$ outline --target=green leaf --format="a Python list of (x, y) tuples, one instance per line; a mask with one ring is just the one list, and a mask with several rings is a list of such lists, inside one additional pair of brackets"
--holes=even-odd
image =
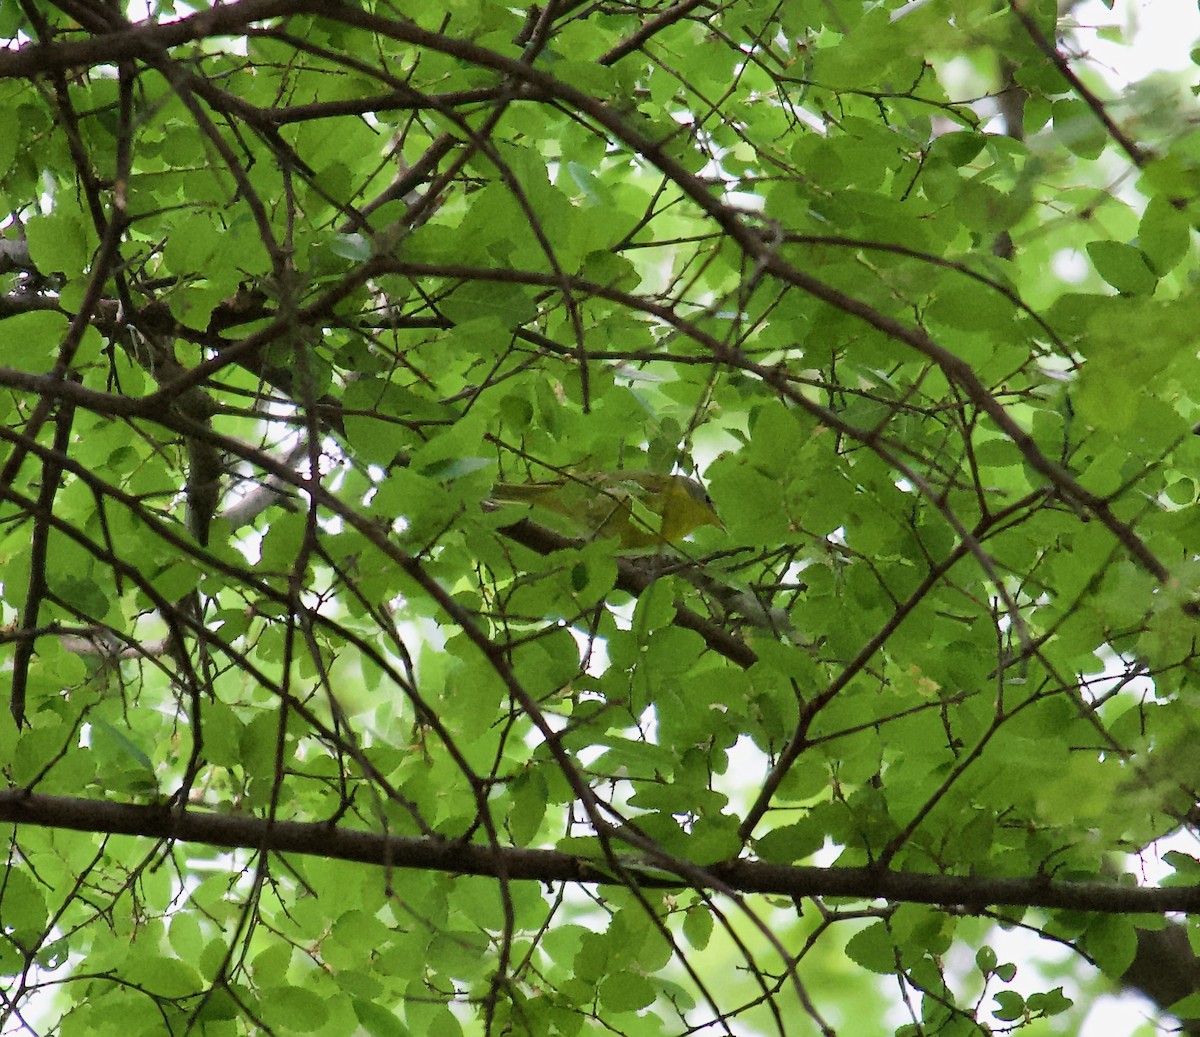
[(42, 311), (17, 314), (6, 319), (3, 323), (7, 341), (5, 356), (6, 363), (15, 368), (41, 373), (50, 369), (68, 327), (68, 318), (63, 314)]
[(1170, 1014), (1181, 1019), (1188, 1019), (1200, 1017), (1200, 993), (1194, 993), (1180, 999), (1167, 1007)]
[(43, 932), (48, 920), (48, 910), (42, 889), (25, 869), (9, 865), (3, 872), (0, 887), (3, 891), (2, 912), (0, 923), (20, 943), (28, 945)]
[(548, 804), (548, 790), (544, 776), (537, 771), (518, 776), (511, 789), (513, 806), (506, 816), (506, 824), (515, 844), (525, 846), (532, 843), (546, 815)]
[(986, 144), (986, 137), (982, 134), (971, 132), (956, 131), (943, 134), (937, 137), (931, 150), (931, 155), (943, 158), (955, 166), (964, 166), (976, 157)]
[(1118, 978), (1124, 974), (1132, 963), (1137, 952), (1137, 932), (1132, 922), (1122, 916), (1099, 916), (1088, 925), (1084, 941), (1088, 952), (1106, 974), (1113, 978)]
[(1158, 278), (1145, 254), (1137, 247), (1111, 241), (1094, 241), (1087, 244), (1087, 252), (1101, 277), (1120, 292), (1132, 295), (1148, 294), (1154, 291)]
[(992, 1014), (998, 1019), (1005, 1022), (1011, 1022), (1021, 1019), (1026, 1013), (1026, 1003), (1022, 995), (1015, 991), (1009, 990), (997, 991), (993, 996), (997, 1006), (992, 1010)]
[(846, 954), (851, 960), (872, 972), (885, 975), (895, 972), (897, 965), (897, 952), (891, 936), (884, 922), (875, 922), (858, 932), (846, 944)]
[(600, 984), (599, 993), (601, 1002), (607, 1010), (615, 1012), (632, 1012), (645, 1008), (654, 1002), (656, 995), (654, 987), (645, 977), (629, 971), (623, 971), (609, 976)]
[(154, 790), (157, 786), (156, 770), (149, 756), (137, 742), (123, 731), (107, 721), (98, 718), (93, 720), (91, 728), (91, 744), (101, 763), (101, 767), (108, 769), (108, 781), (117, 783), (119, 774), (121, 782), (129, 782), (144, 790)]
[(1169, 850), (1162, 855), (1163, 862), (1173, 869), (1173, 873), (1164, 879), (1164, 885), (1189, 885), (1200, 881), (1200, 858), (1190, 855), (1178, 850)]
[(1063, 145), (1079, 157), (1087, 159), (1097, 158), (1108, 142), (1107, 132), (1086, 102), (1074, 98), (1055, 101), (1052, 106), (1055, 133)]
[(138, 984), (157, 997), (177, 999), (199, 992), (205, 987), (197, 972), (189, 965), (175, 958), (163, 956), (141, 956), (135, 975)]
[(440, 1005), (429, 1006), (427, 1011), (417, 1012), (413, 1003), (409, 1002), (406, 1012), (409, 1018), (410, 1028), (415, 1031), (428, 1034), (432, 1037), (462, 1037), (463, 1031), (461, 1023), (447, 1007)]
[(362, 262), (369, 258), (373, 251), (371, 243), (364, 235), (357, 233), (339, 234), (330, 240), (329, 249), (337, 256), (357, 262)]
[(409, 1037), (410, 1032), (401, 1022), (394, 1013), (382, 1006), (355, 997), (352, 1001), (355, 1015), (360, 1024), (370, 1037)]
[(259, 1006), (264, 1018), (273, 1025), (290, 1032), (311, 1033), (321, 1030), (329, 1016), (329, 1009), (324, 999), (312, 991), (296, 986), (277, 986), (261, 990), (259, 997)]
[(1181, 263), (1191, 247), (1191, 235), (1189, 222), (1185, 214), (1163, 196), (1154, 196), (1148, 204), (1139, 225), (1138, 234), (1138, 245), (1153, 270), (1161, 277), (1173, 270)]
[(712, 915), (705, 904), (694, 904), (685, 911), (683, 927), (684, 934), (690, 945), (697, 950), (703, 950), (708, 944), (714, 928), (714, 921)]
[(778, 863), (793, 863), (804, 859), (821, 849), (824, 843), (825, 835), (818, 824), (800, 823), (772, 830), (754, 842), (755, 852), (761, 859)]
[(24, 227), (28, 238), (30, 258), (37, 269), (47, 274), (60, 273), (78, 276), (85, 268), (90, 258), (91, 251), (82, 212), (64, 201), (48, 215), (32, 217)]
[(1073, 1001), (1064, 995), (1062, 986), (1048, 992), (1031, 994), (1027, 999), (1027, 1006), (1031, 1012), (1047, 1016), (1059, 1014), (1067, 1010), (1073, 1005)]

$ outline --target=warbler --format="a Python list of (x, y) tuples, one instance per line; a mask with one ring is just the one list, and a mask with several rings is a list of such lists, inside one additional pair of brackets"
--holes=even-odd
[(600, 539), (616, 538), (622, 551), (632, 551), (676, 545), (692, 532), (705, 525), (723, 526), (705, 489), (698, 481), (687, 476), (635, 470), (572, 474), (551, 480), (495, 484), (493, 497), (499, 503), (529, 503), (567, 518), (576, 533)]

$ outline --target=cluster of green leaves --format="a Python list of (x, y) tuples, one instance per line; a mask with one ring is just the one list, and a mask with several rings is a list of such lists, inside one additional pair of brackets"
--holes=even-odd
[[(0, 722), (0, 763), (11, 788), (65, 797), (224, 812), (262, 820), (261, 838), (237, 850), (137, 840), (82, 823), (14, 827), (0, 897), (1, 1017), (42, 1032), (534, 1034), (865, 1031), (966, 1036), (1070, 1014), (1088, 980), (1025, 979), (993, 949), (993, 925), (1033, 927), (1119, 978), (1158, 919), (987, 907), (989, 878), (1120, 881), (1125, 859), (1176, 828), (1192, 807), (1198, 470), (1195, 250), (1200, 161), (1182, 123), (1104, 123), (1087, 67), (1055, 53), (1055, 4), (754, 3), (518, 8), (482, 0), (443, 6), (242, 1), (190, 14), (160, 2), (145, 21), (38, 0), (0, 11), (0, 188), (28, 246), (3, 300), (7, 348), (0, 376), (0, 604), (11, 638), (16, 723)], [(721, 520), (667, 551), (622, 557), (614, 540), (569, 540), (490, 496), (494, 484), (618, 469), (702, 473)], [(817, 897), (804, 909), (722, 884), (719, 865), (740, 858), (979, 878), (971, 908)], [(296, 821), (495, 849), (493, 878), (273, 852), (272, 824)], [(521, 849), (560, 849), (610, 876), (607, 884), (547, 887), (511, 875)], [(221, 452), (221, 506), (201, 515), (206, 457)], [(1070, 256), (1091, 262), (1085, 282), (1069, 287), (1053, 271)]]

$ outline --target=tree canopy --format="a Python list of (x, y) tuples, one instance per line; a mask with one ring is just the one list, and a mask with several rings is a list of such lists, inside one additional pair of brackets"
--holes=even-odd
[[(0, 1029), (11, 1034), (717, 1035), (1069, 1033), (1105, 989), (1138, 989), (1187, 1028), (1200, 1012), (1196, 824), (1200, 513), (1200, 270), (1191, 233), (1200, 213), (1196, 104), (1185, 75), (1113, 87), (1066, 9), (1046, 0), (697, 0), (393, 3), (384, 0), (6, 1), (0, 8), (0, 280), (0, 595), (8, 705), (0, 720), (1, 812), (9, 848), (0, 881)], [(667, 487), (691, 519), (664, 515)]]

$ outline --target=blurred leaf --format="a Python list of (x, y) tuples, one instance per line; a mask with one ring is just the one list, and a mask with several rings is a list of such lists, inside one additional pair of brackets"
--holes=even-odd
[(1087, 245), (1088, 254), (1100, 275), (1115, 288), (1124, 293), (1134, 295), (1152, 293), (1158, 281), (1144, 253), (1136, 247), (1112, 241), (1094, 241)]

